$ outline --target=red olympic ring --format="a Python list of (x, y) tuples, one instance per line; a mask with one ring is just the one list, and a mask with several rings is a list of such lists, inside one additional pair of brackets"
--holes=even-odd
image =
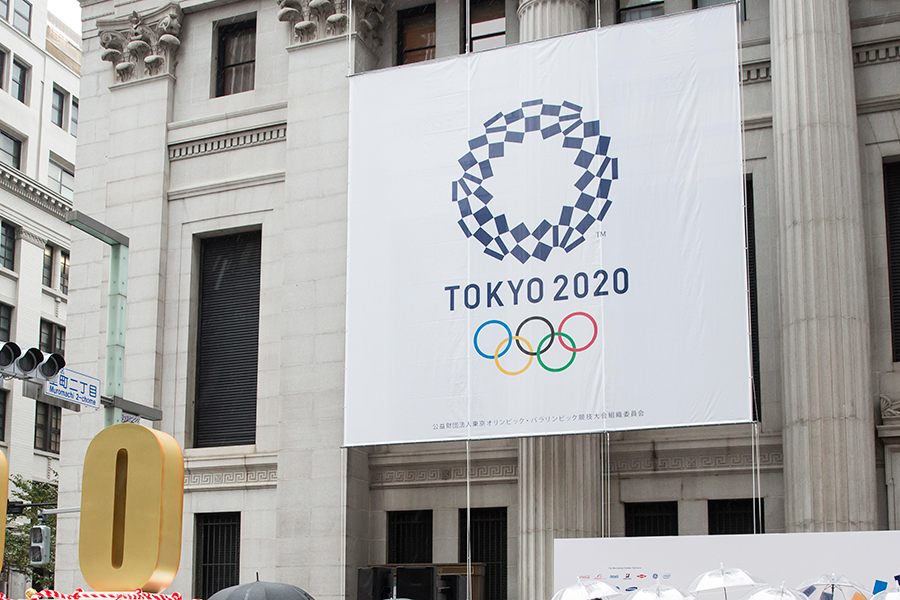
[(563, 318), (557, 330), (561, 333), (566, 322), (573, 316), (583, 316), (589, 319), (593, 326), (594, 331), (593, 336), (587, 344), (580, 348), (575, 348), (567, 346), (564, 338), (560, 337), (559, 341), (566, 350), (574, 352), (580, 352), (589, 348), (596, 340), (598, 333), (598, 327), (596, 322), (590, 314), (583, 312), (574, 312)]

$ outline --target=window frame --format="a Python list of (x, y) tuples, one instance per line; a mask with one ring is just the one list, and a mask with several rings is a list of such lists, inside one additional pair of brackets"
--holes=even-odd
[[(761, 533), (765, 533), (764, 504), (764, 498), (741, 498), (737, 499), (707, 499), (708, 527), (708, 535), (737, 535)], [(738, 521), (743, 521), (738, 528)], [(756, 510), (754, 516), (754, 503)]]
[[(396, 65), (412, 64), (432, 60), (437, 56), (427, 56), (427, 51), (431, 49), (433, 54), (436, 54), (436, 3), (430, 3), (417, 6), (397, 11), (397, 42), (396, 46), (397, 58)], [(404, 48), (404, 24), (413, 19), (430, 15), (433, 28), (431, 32), (435, 39), (433, 44), (411, 48)], [(405, 55), (420, 51), (426, 51), (426, 57), (419, 60), (414, 60), (408, 61), (404, 59)]]
[(69, 131), (73, 137), (77, 137), (79, 110), (79, 99), (72, 95), (70, 106)]
[(69, 290), (70, 255), (69, 251), (65, 249), (61, 249), (59, 255), (60, 255), (59, 268), (59, 288), (60, 292), (67, 295)]
[(53, 84), (51, 94), (51, 100), (50, 119), (51, 123), (65, 130), (67, 122), (66, 107), (68, 94), (60, 87)]
[(0, 159), (0, 162), (12, 168), (22, 171), (23, 141), (5, 131), (0, 130), (0, 140), (5, 138), (12, 142), (14, 150), (11, 154), (0, 146), (0, 155), (10, 156), (12, 158), (12, 162), (7, 162), (4, 160)]
[[(724, 4), (730, 4), (734, 2), (734, 0), (714, 0), (714, 3), (701, 7), (699, 4), (701, 0), (692, 0), (692, 9), (708, 8)], [(739, 17), (741, 21), (747, 21), (746, 8), (746, 0), (740, 0), (740, 8)]]
[[(11, 25), (26, 36), (30, 37), (31, 33), (32, 20), (33, 16), (33, 4), (27, 0), (12, 0), (13, 6), (13, 18), (11, 22)], [(20, 28), (17, 17), (21, 17), (27, 24), (27, 29)], [(25, 5), (28, 9), (28, 14), (26, 16), (19, 12), (20, 5)]]
[(61, 434), (61, 408), (39, 400), (35, 402), (35, 415), (34, 448), (36, 450), (55, 454), (59, 454), (59, 450)]
[(885, 158), (882, 164), (882, 174), (884, 199), (885, 247), (887, 262), (890, 317), (891, 343), (891, 354), (893, 363), (900, 363), (900, 163), (897, 159)]
[(65, 352), (65, 343), (66, 327), (47, 319), (41, 318), (40, 322), (39, 339), (39, 349), (45, 353), (57, 353), (64, 356)]
[[(240, 583), (240, 556), (242, 520), (240, 512), (222, 512), (220, 513), (195, 513), (194, 560), (194, 597), (203, 598), (208, 598), (221, 589)], [(217, 585), (210, 585), (207, 568), (217, 564), (219, 569), (227, 568), (231, 573), (220, 574), (220, 582), (221, 588), (213, 589)], [(217, 538), (219, 543), (207, 541), (211, 531), (216, 525), (222, 529), (231, 528), (224, 533), (232, 535), (226, 543), (221, 543), (221, 537)], [(206, 553), (207, 548), (227, 555), (227, 563), (221, 555), (216, 557), (221, 560), (215, 561)], [(213, 523), (218, 518), (221, 522)], [(235, 527), (237, 535), (233, 536)]]
[(11, 271), (15, 271), (16, 255), (16, 248), (17, 226), (3, 219), (0, 223), (0, 266)]
[(53, 284), (53, 270), (55, 250), (54, 246), (52, 244), (46, 243), (44, 247), (42, 266), (42, 285), (48, 288), (52, 288)]
[(0, 301), (0, 342), (9, 342), (12, 338), (12, 316), (14, 307)]
[(0, 0), (0, 19), (6, 20), (8, 23), (9, 19), (9, 0)]
[[(469, 52), (475, 52), (506, 46), (506, 5), (505, 0), (472, 0), (470, 4), (469, 25)], [(497, 17), (475, 21), (475, 15), (487, 5), (499, 5), (502, 12), (502, 17)], [(503, 21), (503, 26), (502, 31), (493, 31), (476, 35), (473, 31), (476, 25), (493, 22), (494, 21)], [(476, 42), (497, 39), (501, 42), (498, 44), (476, 49)]]
[[(49, 187), (65, 199), (72, 201), (74, 200), (74, 170), (70, 169), (65, 165), (51, 157), (49, 161), (48, 178)], [(66, 174), (71, 180), (71, 187), (65, 185), (66, 181)], [(54, 177), (58, 169), (59, 175), (59, 180)]]
[[(11, 52), (5, 48), (0, 47), (0, 89), (6, 89), (6, 78), (5, 76), (7, 71), (6, 66), (8, 57), (11, 56)], [(2, 0), (0, 0), (0, 4), (2, 4)]]
[[(665, 0), (646, 0), (642, 3), (631, 6), (622, 7), (622, 0), (616, 0), (616, 23), (622, 23), (635, 21), (650, 18), (654, 18), (665, 15)], [(656, 7), (661, 7), (663, 12), (643, 17), (639, 17), (632, 19), (623, 18), (623, 15), (635, 13), (641, 10), (658, 8)]]
[[(216, 23), (216, 49), (214, 98), (224, 97), (255, 90), (255, 65), (257, 53), (257, 19), (255, 13), (248, 16), (237, 17), (233, 20)], [(236, 37), (247, 30), (253, 30), (253, 54), (252, 59), (225, 65), (227, 43), (232, 37)], [(246, 65), (253, 65), (253, 74), (250, 87), (234, 91), (226, 91), (225, 86), (226, 72), (230, 69), (234, 69)]]
[[(29, 105), (28, 98), (29, 92), (30, 66), (15, 58), (12, 62), (13, 67), (11, 71), (10, 86), (10, 95), (25, 105)], [(16, 79), (17, 74), (21, 75), (21, 79)]]
[[(655, 502), (625, 502), (625, 537), (660, 536), (679, 536), (678, 509), (678, 501), (657, 501)], [(651, 522), (654, 518), (657, 522)], [(667, 526), (661, 528), (661, 524)], [(662, 521), (672, 519), (672, 521)]]
[[(471, 525), (468, 529), (471, 534), (471, 561), (484, 563), (484, 600), (508, 600), (508, 564), (509, 556), (508, 535), (509, 537), (508, 524), (509, 511), (507, 506), (500, 507), (471, 507), (469, 511), (471, 518)], [(463, 563), (467, 562), (467, 510), (461, 507), (458, 512), (459, 534), (459, 562)], [(491, 537), (495, 525), (501, 528), (501, 535), (496, 538)], [(497, 560), (486, 560), (495, 552)]]
[[(387, 531), (386, 540), (386, 553), (388, 564), (429, 564), (433, 562), (434, 544), (434, 511), (430, 509), (416, 510), (387, 511), (386, 518)], [(418, 529), (415, 533), (418, 539), (415, 543), (409, 543), (409, 532)]]

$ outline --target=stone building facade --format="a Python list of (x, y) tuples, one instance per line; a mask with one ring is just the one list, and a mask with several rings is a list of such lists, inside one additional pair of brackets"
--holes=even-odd
[[(480, 442), (342, 449), (347, 228), (348, 73), (458, 54), (466, 46), (464, 3), (366, 0), (182, 0), (83, 0), (84, 51), (76, 208), (131, 237), (125, 398), (163, 410), (161, 426), (186, 449), (182, 568), (170, 590), (202, 598), (210, 591), (202, 541), (216, 524), (227, 523), (241, 544), (231, 559), (240, 581), (271, 580), (297, 584), (319, 599), (355, 597), (358, 566), (409, 561), (393, 539), (406, 517), (428, 522), (421, 532), (427, 563), (459, 563), (461, 508), (499, 509), (505, 596), (535, 599), (550, 597), (553, 538), (662, 531), (646, 523), (666, 521), (680, 535), (716, 533), (718, 514), (745, 523), (757, 466), (764, 532), (900, 528), (900, 501), (893, 485), (900, 473), (898, 337), (892, 327), (891, 279), (900, 258), (889, 259), (891, 192), (898, 185), (893, 160), (900, 157), (900, 6), (881, 0), (745, 0), (741, 7), (744, 150), (753, 245), (759, 424)], [(493, 23), (483, 38), (513, 44), (601, 25), (698, 9), (718, 1), (534, 0), (478, 3), (470, 11)], [(68, 359), (78, 371), (101, 373), (106, 325), (107, 249), (76, 232), (73, 253)], [(64, 505), (78, 504), (83, 452), (104, 421), (85, 412), (64, 417), (61, 497)], [(210, 323), (216, 289), (207, 286), (215, 258), (248, 264), (254, 305)], [(232, 347), (252, 346), (236, 360), (252, 377), (214, 388), (205, 377), (226, 359), (211, 356), (225, 330), (246, 329), (238, 315), (258, 310), (258, 326)], [(60, 517), (57, 584), (62, 591), (84, 585), (77, 567), (77, 516)]]

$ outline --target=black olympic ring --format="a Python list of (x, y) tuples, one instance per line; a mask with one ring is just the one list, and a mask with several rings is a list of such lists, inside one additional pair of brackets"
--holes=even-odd
[[(544, 317), (540, 316), (531, 316), (522, 321), (516, 330), (515, 336), (519, 337), (522, 329), (527, 323), (533, 320), (540, 320), (548, 326), (551, 334), (556, 333), (552, 323)], [(529, 356), (535, 356), (539, 353), (537, 351), (531, 352), (525, 350), (522, 346), (521, 341), (517, 339), (516, 344), (521, 352)], [(552, 348), (554, 336), (551, 335), (550, 344), (545, 348), (539, 349), (542, 354)]]

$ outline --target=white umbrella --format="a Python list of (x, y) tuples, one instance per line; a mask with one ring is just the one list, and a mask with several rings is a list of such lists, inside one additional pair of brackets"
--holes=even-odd
[(635, 591), (626, 596), (624, 600), (696, 600), (694, 596), (677, 588), (662, 585), (658, 583), (655, 585)]
[(553, 596), (552, 600), (591, 600), (616, 596), (622, 594), (619, 590), (601, 581), (591, 580), (583, 580), (579, 579), (576, 583), (560, 590)]
[(751, 592), (742, 599), (744, 600), (809, 600), (803, 594), (785, 587), (783, 583), (780, 587), (776, 587), (770, 586)]
[(843, 576), (831, 574), (833, 575), (823, 575), (800, 584), (796, 589), (811, 600), (867, 600), (871, 595), (866, 589)]
[(688, 588), (688, 592), (696, 595), (701, 598), (722, 597), (727, 600), (730, 592), (733, 598), (738, 598), (744, 595), (753, 588), (765, 585), (762, 580), (739, 568), (731, 568), (725, 569), (721, 564), (719, 569), (706, 572), (697, 577)]
[(887, 589), (880, 592), (872, 596), (871, 600), (900, 600), (900, 588), (894, 587), (891, 589)]

